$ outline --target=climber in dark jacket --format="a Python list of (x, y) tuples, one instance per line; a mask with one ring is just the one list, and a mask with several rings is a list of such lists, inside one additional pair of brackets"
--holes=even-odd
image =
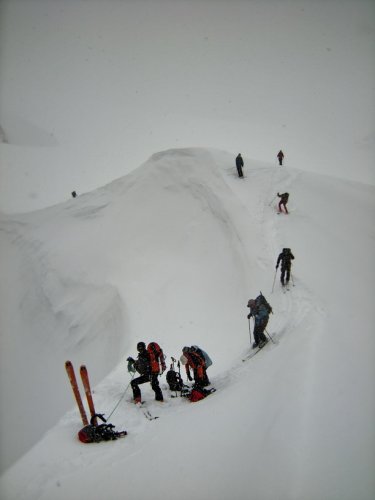
[(141, 403), (141, 393), (139, 385), (150, 382), (155, 395), (155, 400), (159, 401), (163, 401), (163, 396), (158, 379), (158, 373), (153, 373), (151, 366), (151, 361), (149, 352), (147, 350), (144, 342), (139, 342), (137, 345), (137, 349), (139, 353), (137, 358), (135, 361), (132, 357), (127, 358), (129, 372), (133, 372), (137, 371), (140, 375), (139, 377), (135, 378), (131, 381), (131, 385), (133, 392), (134, 403)]
[(242, 169), (244, 165), (243, 159), (240, 152), (236, 158), (236, 165), (239, 177), (243, 177), (243, 173)]
[(284, 152), (283, 154), (282, 150), (280, 150), (277, 156), (277, 157), (279, 161), (279, 165), (282, 166), (284, 157)]
[[(280, 263), (281, 261), (281, 282), (282, 286), (287, 285), (290, 279), (291, 267), (291, 260), (294, 260), (294, 257), (289, 248), (284, 248), (282, 252), (282, 253), (279, 254), (276, 266), (277, 270)], [(285, 279), (285, 273), (286, 275), (286, 282)]]
[(283, 212), (281, 207), (283, 206), (285, 210), (286, 215), (287, 214), (289, 213), (286, 206), (288, 202), (289, 197), (289, 193), (286, 192), (281, 194), (277, 193), (277, 196), (281, 199), (279, 203), (279, 213)]

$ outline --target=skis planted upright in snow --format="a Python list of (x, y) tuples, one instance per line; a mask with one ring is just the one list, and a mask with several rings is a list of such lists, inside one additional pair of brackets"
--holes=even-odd
[(82, 400), (75, 374), (73, 365), (72, 365), (71, 361), (66, 361), (65, 366), (68, 377), (72, 388), (75, 399), (77, 403), (78, 407), (82, 420), (83, 426), (87, 426), (89, 422), (88, 421), (85, 409)]
[(80, 373), (85, 392), (88, 404), (89, 407), (93, 425), (97, 426), (97, 421), (94, 404), (92, 396), (90, 384), (87, 369), (85, 365), (80, 366)]

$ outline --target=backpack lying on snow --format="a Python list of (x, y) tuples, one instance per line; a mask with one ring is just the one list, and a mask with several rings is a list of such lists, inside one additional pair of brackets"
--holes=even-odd
[(213, 388), (209, 389), (206, 389), (196, 385), (192, 388), (191, 394), (190, 392), (189, 398), (190, 402), (197, 402), (205, 398), (210, 394), (216, 391), (217, 390)]
[[(83, 443), (98, 443), (102, 441), (106, 441), (115, 440), (119, 438), (123, 437), (127, 435), (126, 431), (115, 432), (114, 429), (115, 426), (111, 424), (107, 424), (105, 418), (101, 414), (96, 414), (91, 417), (90, 424), (82, 428), (78, 433), (78, 439)], [(105, 424), (94, 425), (93, 422), (95, 418), (100, 418)]]

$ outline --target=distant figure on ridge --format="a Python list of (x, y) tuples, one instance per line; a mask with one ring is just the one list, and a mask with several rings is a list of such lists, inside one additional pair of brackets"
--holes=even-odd
[(242, 169), (244, 165), (243, 159), (240, 152), (236, 158), (236, 165), (238, 173), (238, 175), (241, 179), (243, 177), (243, 173)]
[(277, 193), (277, 196), (281, 199), (279, 203), (279, 213), (282, 213), (282, 209), (281, 207), (283, 206), (285, 210), (286, 215), (287, 214), (289, 213), (286, 206), (288, 202), (289, 197), (289, 193), (286, 192), (281, 194)]
[[(290, 279), (291, 269), (291, 260), (294, 260), (294, 256), (291, 252), (290, 248), (284, 248), (282, 252), (282, 253), (279, 254), (276, 266), (276, 271), (281, 261), (281, 282), (282, 286), (283, 286), (287, 285)], [(285, 273), (286, 275), (286, 282), (285, 279)]]
[(71, 194), (74, 199), (77, 195), (76, 191), (73, 191)]
[(279, 165), (282, 166), (284, 157), (284, 153), (282, 151), (281, 149), (277, 155), (277, 157), (279, 161)]

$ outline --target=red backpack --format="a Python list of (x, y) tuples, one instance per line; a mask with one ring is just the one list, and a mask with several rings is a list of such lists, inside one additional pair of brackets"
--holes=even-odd
[(159, 362), (163, 371), (166, 369), (165, 360), (163, 352), (159, 345), (155, 342), (150, 342), (147, 347), (147, 351), (150, 357), (150, 362), (151, 370), (152, 374), (158, 374), (160, 370)]
[(204, 389), (198, 387), (194, 387), (191, 393), (189, 398), (191, 402), (197, 402), (205, 398), (207, 395)]
[(198, 386), (200, 385), (195, 385), (192, 390), (190, 394), (189, 398), (191, 402), (197, 402), (203, 399), (214, 392), (216, 392), (216, 388), (206, 389), (205, 388)]

